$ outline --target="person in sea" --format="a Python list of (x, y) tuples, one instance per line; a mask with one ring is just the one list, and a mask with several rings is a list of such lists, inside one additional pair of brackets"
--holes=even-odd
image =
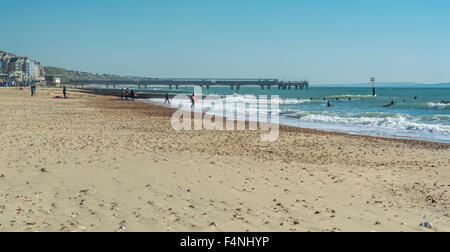
[(383, 107), (390, 107), (395, 105), (397, 103), (393, 100), (388, 104)]
[(67, 90), (65, 84), (63, 87), (63, 93), (64, 99), (67, 99)]
[(164, 104), (166, 104), (166, 103), (170, 105), (171, 104), (169, 99), (169, 95), (167, 91), (165, 95), (165, 100)]
[(328, 107), (332, 107), (332, 105), (330, 101), (328, 99), (327, 106)]

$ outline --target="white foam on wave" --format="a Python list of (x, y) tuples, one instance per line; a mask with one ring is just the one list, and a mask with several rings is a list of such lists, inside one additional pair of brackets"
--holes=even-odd
[(450, 104), (438, 103), (428, 102), (430, 103), (427, 103), (429, 108), (436, 109), (445, 109), (450, 108)]
[[(279, 113), (282, 111), (279, 109), (276, 110), (270, 106), (271, 99), (267, 96), (267, 102), (265, 107), (263, 108), (258, 105), (262, 101), (257, 99), (258, 97), (250, 95), (233, 95), (226, 98), (222, 97), (222, 105), (219, 105), (214, 102), (207, 99), (202, 100), (202, 108), (197, 103), (193, 110), (193, 111), (198, 112), (203, 112), (208, 114), (219, 115), (224, 115), (225, 117), (227, 111), (234, 111), (238, 119), (244, 119), (255, 118), (259, 115), (260, 116), (267, 116), (273, 113)], [(180, 99), (172, 99), (170, 105), (164, 105), (165, 99), (161, 98), (153, 98), (143, 101), (159, 105), (163, 105), (177, 109), (191, 110), (191, 106), (192, 104), (190, 98)], [(281, 103), (281, 99), (277, 101)]]
[(378, 97), (371, 94), (364, 95), (358, 94), (343, 94), (341, 95), (332, 95), (327, 98), (329, 98), (333, 99), (337, 98), (342, 99), (346, 99), (350, 98), (355, 99), (375, 99)]
[(360, 126), (378, 128), (383, 128), (389, 130), (399, 131), (414, 132), (420, 132), (433, 133), (445, 135), (450, 135), (450, 125), (433, 124), (422, 122), (414, 121), (411, 117), (400, 115), (393, 117), (343, 117), (332, 115), (315, 114), (311, 114), (300, 118), (301, 121), (339, 124)]

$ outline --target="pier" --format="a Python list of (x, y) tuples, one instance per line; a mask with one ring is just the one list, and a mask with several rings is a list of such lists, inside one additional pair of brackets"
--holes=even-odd
[(236, 90), (237, 93), (244, 86), (260, 86), (262, 90), (276, 88), (279, 90), (307, 90), (309, 87), (309, 81), (281, 81), (277, 79), (148, 79), (140, 81), (120, 80), (73, 80), (65, 82), (66, 85), (76, 88), (86, 88), (91, 85), (102, 85), (106, 86), (106, 89), (113, 89), (127, 87), (137, 87), (138, 90), (145, 89), (149, 87), (162, 86), (166, 86), (171, 90), (177, 90), (184, 87), (191, 86), (199, 86), (203, 88), (209, 89), (214, 86), (228, 86), (232, 90)]

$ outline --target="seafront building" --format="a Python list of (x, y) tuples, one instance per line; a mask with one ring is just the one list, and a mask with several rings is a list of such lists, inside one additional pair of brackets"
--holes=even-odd
[(0, 71), (1, 69), (3, 79), (6, 79), (5, 75), (8, 75), (9, 79), (13, 79), (17, 81), (37, 81), (44, 80), (44, 73), (43, 68), (40, 63), (27, 57), (17, 56), (16, 55), (4, 52), (0, 52)]

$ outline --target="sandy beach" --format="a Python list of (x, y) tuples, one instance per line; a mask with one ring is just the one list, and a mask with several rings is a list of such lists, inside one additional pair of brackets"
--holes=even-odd
[[(0, 231), (195, 231), (394, 231), (450, 231), (450, 146), (446, 144), (349, 135), (281, 126), (280, 138), (275, 142), (261, 142), (260, 132), (250, 131), (173, 131), (170, 120), (174, 110), (140, 102), (121, 101), (113, 97), (95, 95), (69, 90), (70, 100), (54, 99), (56, 95), (63, 96), (60, 89), (38, 89), (38, 97), (31, 97), (28, 89), (22, 91), (17, 88), (0, 88)], [(425, 222), (431, 223), (428, 228), (419, 226)]]

